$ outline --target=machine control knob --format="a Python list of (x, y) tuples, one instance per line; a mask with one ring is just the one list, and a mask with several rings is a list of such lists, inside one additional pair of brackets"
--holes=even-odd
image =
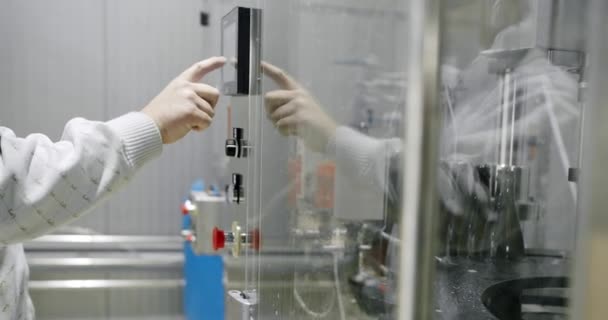
[(232, 176), (232, 180), (233, 186), (237, 187), (241, 187), (242, 185), (242, 174), (237, 173), (233, 173)]
[(216, 251), (225, 247), (226, 239), (225, 232), (222, 230), (215, 227), (212, 232), (212, 244), (214, 251)]
[(243, 139), (243, 132), (244, 132), (242, 128), (235, 127), (234, 129), (233, 127), (233, 139), (239, 141)]
[(212, 232), (212, 246), (215, 252), (226, 247), (230, 247), (234, 257), (238, 257), (244, 247), (249, 247), (259, 252), (261, 245), (261, 238), (259, 229), (255, 229), (250, 232), (242, 232), (241, 228), (238, 222), (233, 222), (231, 231), (229, 232), (223, 230), (215, 227)]
[(244, 198), (243, 177), (241, 174), (237, 173), (233, 173), (232, 176), (232, 185), (230, 189), (231, 189), (231, 197), (232, 201), (237, 203), (237, 204), (241, 203)]
[(233, 139), (227, 139), (225, 145), (225, 152), (226, 156), (231, 157), (236, 157), (238, 154), (238, 149), (239, 149), (238, 145), (237, 140)]
[(232, 139), (227, 139), (225, 145), (225, 150), (226, 156), (231, 157), (244, 158), (248, 156), (250, 147), (249, 146), (247, 140), (244, 140), (244, 129), (236, 127), (232, 129)]

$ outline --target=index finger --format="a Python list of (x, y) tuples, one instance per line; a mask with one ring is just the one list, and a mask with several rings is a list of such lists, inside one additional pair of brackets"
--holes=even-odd
[(200, 80), (204, 76), (210, 72), (221, 67), (225, 64), (226, 60), (224, 57), (213, 57), (196, 63), (182, 73), (180, 76), (182, 79), (192, 82), (196, 82)]
[(286, 73), (281, 69), (269, 63), (265, 62), (261, 62), (262, 72), (271, 78), (275, 82), (278, 84), (281, 89), (288, 90), (294, 90), (300, 88), (299, 84), (294, 80)]
[(266, 111), (269, 114), (273, 113), (279, 107), (286, 104), (297, 96), (298, 92), (294, 90), (277, 90), (275, 91), (268, 92), (265, 96)]

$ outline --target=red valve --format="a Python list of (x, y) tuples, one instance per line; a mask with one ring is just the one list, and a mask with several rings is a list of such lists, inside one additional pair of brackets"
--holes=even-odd
[(225, 234), (223, 230), (219, 229), (215, 226), (212, 232), (212, 244), (214, 251), (216, 251), (225, 247)]
[(185, 215), (189, 214), (195, 210), (196, 210), (196, 206), (190, 200), (186, 200), (180, 207), (180, 209), (183, 215)]
[(252, 248), (257, 251), (261, 250), (260, 249), (261, 243), (261, 238), (260, 234), (259, 229), (254, 229), (252, 233)]
[(184, 204), (186, 203), (182, 204), (180, 208), (183, 215), (185, 215), (189, 214), (189, 210), (186, 204)]
[(193, 234), (190, 234), (186, 236), (186, 241), (189, 242), (193, 242), (194, 240), (195, 239)]

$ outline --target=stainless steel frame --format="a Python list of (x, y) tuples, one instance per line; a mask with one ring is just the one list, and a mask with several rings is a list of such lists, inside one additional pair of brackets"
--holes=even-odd
[(250, 94), (259, 95), (261, 91), (261, 76), (262, 38), (262, 9), (252, 9), (251, 13), (250, 30), (251, 30), (250, 37), (250, 51), (249, 64), (250, 66), (249, 77)]
[(605, 303), (605, 293), (608, 286), (605, 272), (608, 265), (608, 252), (606, 246), (608, 242), (608, 216), (605, 211), (608, 206), (608, 197), (606, 197), (606, 181), (608, 181), (608, 172), (605, 167), (608, 162), (608, 109), (606, 105), (608, 98), (608, 93), (605, 88), (608, 77), (608, 40), (605, 35), (608, 30), (608, 21), (605, 17), (608, 12), (608, 3), (603, 0), (596, 0), (591, 2), (589, 13), (590, 21), (588, 27), (591, 34), (588, 46), (590, 54), (589, 73), (590, 77), (589, 102), (585, 107), (583, 135), (583, 147), (581, 167), (581, 201), (577, 236), (576, 263), (572, 271), (573, 282), (574, 286), (572, 300), (571, 319), (605, 319), (608, 308)]
[(182, 254), (170, 254), (165, 253), (152, 256), (145, 256), (136, 255), (132, 257), (59, 257), (55, 255), (48, 257), (37, 257), (29, 258), (28, 262), (31, 268), (36, 269), (60, 268), (64, 269), (69, 267), (76, 268), (86, 267), (88, 269), (106, 269), (111, 267), (138, 268), (143, 268), (147, 269), (154, 268), (172, 268), (176, 269), (182, 267), (184, 259)]
[(40, 250), (138, 250), (136, 251), (147, 250), (178, 251), (182, 251), (183, 242), (182, 238), (178, 236), (138, 236), (116, 235), (46, 235), (24, 243), (25, 251)]
[[(222, 26), (221, 47), (224, 51), (224, 41), (235, 41), (236, 53), (238, 57), (244, 49), (248, 51), (247, 64), (244, 65), (245, 69), (238, 69), (244, 66), (238, 67), (234, 71), (235, 76), (234, 81), (225, 82), (223, 90), (226, 95), (234, 96), (259, 95), (261, 86), (261, 69), (260, 65), (261, 51), (261, 43), (262, 37), (261, 32), (262, 14), (261, 9), (238, 6), (236, 7), (222, 18)], [(226, 39), (225, 28), (230, 25), (236, 25), (235, 35), (235, 39)], [(248, 32), (248, 43), (239, 38), (243, 32)], [(248, 20), (249, 25), (239, 25)], [(246, 79), (241, 76), (248, 76)], [(242, 46), (248, 44), (245, 48)], [(243, 82), (247, 79), (247, 83)]]
[(29, 286), (30, 290), (40, 291), (45, 290), (69, 290), (92, 289), (147, 289), (178, 288), (183, 287), (185, 283), (183, 279), (156, 279), (134, 280), (119, 280), (97, 279), (88, 279), (86, 280), (58, 280), (36, 281), (30, 281)]
[(405, 141), (403, 163), (403, 200), (400, 227), (402, 242), (400, 250), (398, 319), (407, 320), (430, 319), (432, 315), (433, 296), (434, 262), (433, 257), (436, 245), (437, 199), (435, 176), (438, 161), (439, 131), (442, 117), (437, 99), (439, 90), (438, 85), (440, 33), (440, 0), (412, 0), (410, 6), (410, 23), (408, 33), (412, 49), (409, 63), (408, 80), (407, 107), (405, 111)]

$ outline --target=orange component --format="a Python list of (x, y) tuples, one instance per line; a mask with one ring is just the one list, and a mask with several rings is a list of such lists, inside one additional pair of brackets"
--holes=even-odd
[(261, 246), (261, 237), (259, 229), (258, 230), (257, 228), (252, 231), (252, 248), (257, 251), (259, 251)]
[(335, 170), (336, 170), (335, 163), (330, 161), (326, 161), (318, 165), (316, 172), (316, 181), (315, 206), (321, 209), (330, 209), (334, 207), (334, 192)]

